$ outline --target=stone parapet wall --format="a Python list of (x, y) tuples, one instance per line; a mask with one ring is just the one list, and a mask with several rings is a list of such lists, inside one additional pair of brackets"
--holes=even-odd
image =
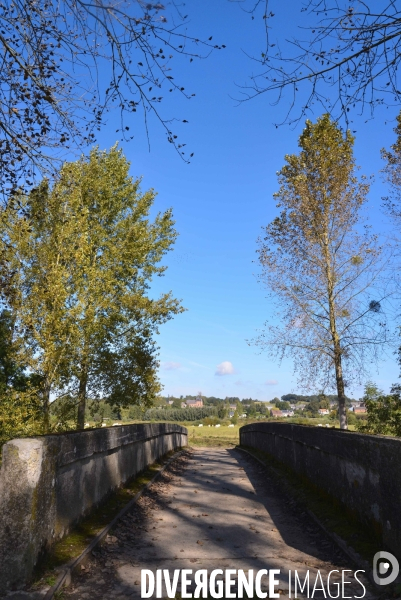
[(66, 534), (72, 526), (117, 488), (168, 452), (187, 445), (187, 429), (173, 423), (129, 425), (38, 437), (11, 440), (3, 446), (3, 457), (0, 475), (0, 591), (22, 585), (28, 580), (41, 553)]
[(240, 441), (241, 445), (257, 449), (267, 453), (295, 471), (299, 475), (306, 478), (315, 486), (343, 504), (349, 512), (370, 527), (374, 528), (381, 540), (382, 546), (378, 551), (387, 549), (392, 552), (401, 560), (401, 439), (381, 436), (368, 435), (319, 427), (312, 427), (282, 423), (254, 423), (240, 428)]

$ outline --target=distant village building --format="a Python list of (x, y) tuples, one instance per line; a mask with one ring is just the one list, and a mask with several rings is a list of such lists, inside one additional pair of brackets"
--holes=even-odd
[(355, 411), (355, 409), (360, 408), (364, 408), (365, 406), (364, 402), (362, 401), (351, 401), (351, 405), (350, 409), (351, 411)]
[(281, 412), (282, 416), (287, 417), (289, 417), (294, 416), (294, 412), (291, 410), (281, 410)]
[(330, 410), (329, 409), (321, 408), (319, 409), (318, 410), (319, 414), (322, 415), (328, 415), (330, 414)]
[(203, 407), (203, 402), (202, 398), (197, 398), (193, 400), (192, 399), (188, 399), (185, 401), (187, 406), (187, 407), (192, 408), (199, 407)]
[(355, 407), (354, 409), (354, 413), (357, 414), (362, 414), (367, 412), (367, 411), (366, 407), (362, 406), (358, 407)]
[(270, 412), (270, 416), (275, 417), (275, 418), (283, 416), (283, 411), (282, 411), (278, 409), (271, 409)]

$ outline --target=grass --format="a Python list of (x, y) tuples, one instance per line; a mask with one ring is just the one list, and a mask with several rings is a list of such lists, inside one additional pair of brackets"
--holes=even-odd
[(218, 428), (211, 426), (205, 426), (201, 427), (190, 425), (185, 425), (188, 429), (188, 443), (190, 446), (225, 447), (235, 447), (239, 442), (239, 424), (232, 427), (222, 425)]

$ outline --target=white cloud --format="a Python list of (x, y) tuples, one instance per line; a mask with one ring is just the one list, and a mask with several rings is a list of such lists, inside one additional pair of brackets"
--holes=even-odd
[(235, 369), (230, 361), (223, 361), (223, 362), (218, 365), (217, 364), (215, 375), (222, 376), (231, 374), (235, 373)]
[(161, 365), (164, 370), (175, 370), (180, 368), (181, 367), (181, 363), (177, 362), (173, 362), (169, 361), (171, 362), (162, 362)]
[(274, 379), (270, 379), (265, 382), (265, 385), (271, 386), (273, 385), (277, 385), (278, 383), (278, 381)]

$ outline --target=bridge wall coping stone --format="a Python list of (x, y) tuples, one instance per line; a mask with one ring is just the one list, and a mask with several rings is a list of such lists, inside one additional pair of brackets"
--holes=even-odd
[(306, 426), (287, 423), (269, 423), (248, 424), (240, 428), (240, 444), (266, 452), (311, 482), (317, 489), (327, 493), (330, 497), (340, 502), (353, 517), (357, 517), (366, 526), (374, 528), (383, 546), (377, 550), (390, 550), (401, 560), (401, 439), (392, 437), (364, 434), (327, 428)]
[(110, 493), (168, 452), (187, 445), (187, 428), (168, 423), (127, 425), (92, 430), (11, 440), (3, 446), (3, 457), (0, 474), (0, 591), (22, 587), (28, 581), (41, 554), (65, 534), (95, 506), (101, 503)]

